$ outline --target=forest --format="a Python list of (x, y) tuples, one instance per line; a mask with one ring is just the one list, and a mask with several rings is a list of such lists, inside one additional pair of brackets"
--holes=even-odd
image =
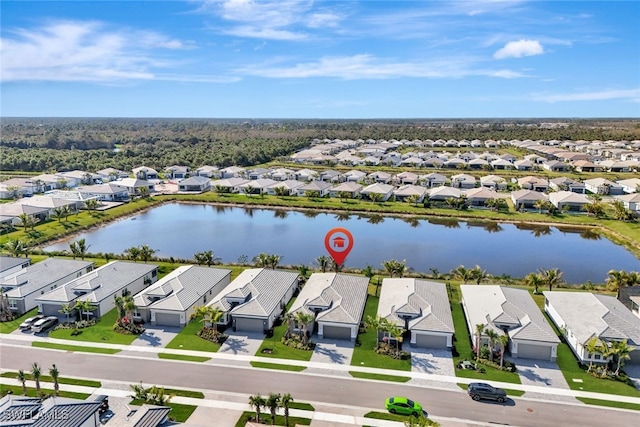
[(93, 171), (109, 167), (126, 170), (142, 165), (160, 169), (175, 164), (197, 167), (204, 165), (224, 167), (231, 165), (249, 166), (274, 160), (308, 146), (313, 139), (446, 139), (509, 140), (513, 139), (552, 140), (640, 140), (640, 119), (477, 119), (444, 119), (438, 120), (404, 119), (366, 120), (206, 119), (86, 118), (2, 118), (0, 125), (0, 171), (47, 172), (79, 169)]

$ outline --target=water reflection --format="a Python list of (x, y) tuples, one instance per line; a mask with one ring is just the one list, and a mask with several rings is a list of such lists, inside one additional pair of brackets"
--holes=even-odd
[(340, 213), (335, 214), (335, 219), (338, 221), (347, 221), (351, 219), (351, 214), (347, 212), (343, 213), (342, 212)]
[(288, 211), (280, 209), (276, 209), (275, 211), (274, 209), (274, 218), (285, 219), (286, 219), (289, 213)]
[(413, 228), (417, 228), (420, 224), (420, 220), (414, 217), (406, 217), (402, 219), (404, 220), (403, 221), (408, 224)]
[(551, 227), (547, 225), (539, 224), (516, 224), (516, 228), (523, 230), (530, 230), (532, 234), (536, 237), (546, 236), (552, 233)]
[(244, 207), (242, 208), (246, 216), (250, 217), (251, 219), (254, 215), (254, 208)]
[(319, 211), (313, 210), (305, 210), (301, 212), (305, 217), (310, 218), (316, 218), (320, 213)]
[(450, 228), (455, 229), (460, 228), (460, 225), (458, 220), (454, 218), (430, 218), (429, 217), (428, 222), (432, 224), (441, 225), (445, 226), (446, 228)]
[(380, 224), (384, 222), (384, 217), (381, 215), (377, 215), (373, 214), (375, 215), (370, 215), (367, 220), (368, 223), (373, 224)]
[(499, 223), (490, 221), (474, 221), (470, 220), (468, 221), (467, 222), (467, 227), (479, 227), (484, 229), (485, 230), (490, 233), (496, 233), (502, 231), (503, 229)]

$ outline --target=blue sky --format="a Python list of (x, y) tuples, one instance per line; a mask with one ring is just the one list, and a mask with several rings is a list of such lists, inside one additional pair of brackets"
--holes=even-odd
[(259, 1), (245, 0), (178, 1), (1, 1), (0, 88), (1, 116), (281, 118), (349, 118), (584, 117), (640, 117), (640, 2), (636, 1), (324, 1), (296, 0)]

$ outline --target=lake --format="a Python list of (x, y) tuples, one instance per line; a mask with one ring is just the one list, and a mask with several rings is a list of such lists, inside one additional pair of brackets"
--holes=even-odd
[(343, 215), (338, 213), (306, 212), (208, 205), (172, 203), (163, 205), (132, 217), (128, 217), (46, 247), (45, 250), (68, 250), (70, 242), (84, 237), (91, 253), (122, 253), (128, 248), (145, 244), (156, 250), (156, 256), (193, 260), (195, 253), (210, 250), (225, 263), (234, 263), (246, 257), (250, 261), (255, 255), (264, 252), (282, 256), (281, 265), (312, 265), (316, 258), (327, 253), (323, 243), (326, 232), (335, 227), (345, 227), (353, 234), (354, 246), (345, 263), (345, 268), (363, 268), (368, 265), (381, 270), (383, 260), (406, 260), (407, 267), (419, 272), (429, 273), (433, 267), (443, 274), (461, 265), (470, 268), (479, 265), (493, 275), (520, 277), (540, 269), (560, 268), (567, 283), (604, 282), (610, 269), (636, 271), (640, 269), (640, 261), (629, 251), (590, 231), (543, 226), (519, 226), (512, 224), (479, 223), (442, 219), (421, 220), (374, 216)]

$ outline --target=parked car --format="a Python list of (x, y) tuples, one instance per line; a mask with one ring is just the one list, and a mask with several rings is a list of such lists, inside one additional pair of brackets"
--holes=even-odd
[(405, 397), (395, 396), (397, 397), (393, 397), (387, 398), (385, 402), (385, 406), (388, 411), (393, 414), (410, 415), (417, 416), (424, 413), (422, 406), (418, 403), (411, 400)]
[(472, 399), (477, 401), (482, 399), (495, 400), (501, 403), (505, 402), (507, 399), (507, 394), (503, 389), (494, 387), (488, 384), (484, 383), (474, 382), (475, 383), (470, 383), (467, 390), (469, 395)]
[(32, 325), (31, 330), (36, 333), (42, 332), (54, 326), (58, 323), (58, 318), (54, 316), (48, 316), (43, 319), (41, 319), (36, 322)]
[(94, 400), (101, 403), (101, 404), (98, 411), (100, 416), (109, 410), (109, 403), (108, 396), (106, 395), (97, 395)]
[(47, 316), (41, 315), (43, 314), (38, 314), (38, 315), (30, 317), (26, 319), (19, 325), (19, 329), (22, 330), (30, 330), (34, 323), (35, 323), (40, 320), (45, 318)]

